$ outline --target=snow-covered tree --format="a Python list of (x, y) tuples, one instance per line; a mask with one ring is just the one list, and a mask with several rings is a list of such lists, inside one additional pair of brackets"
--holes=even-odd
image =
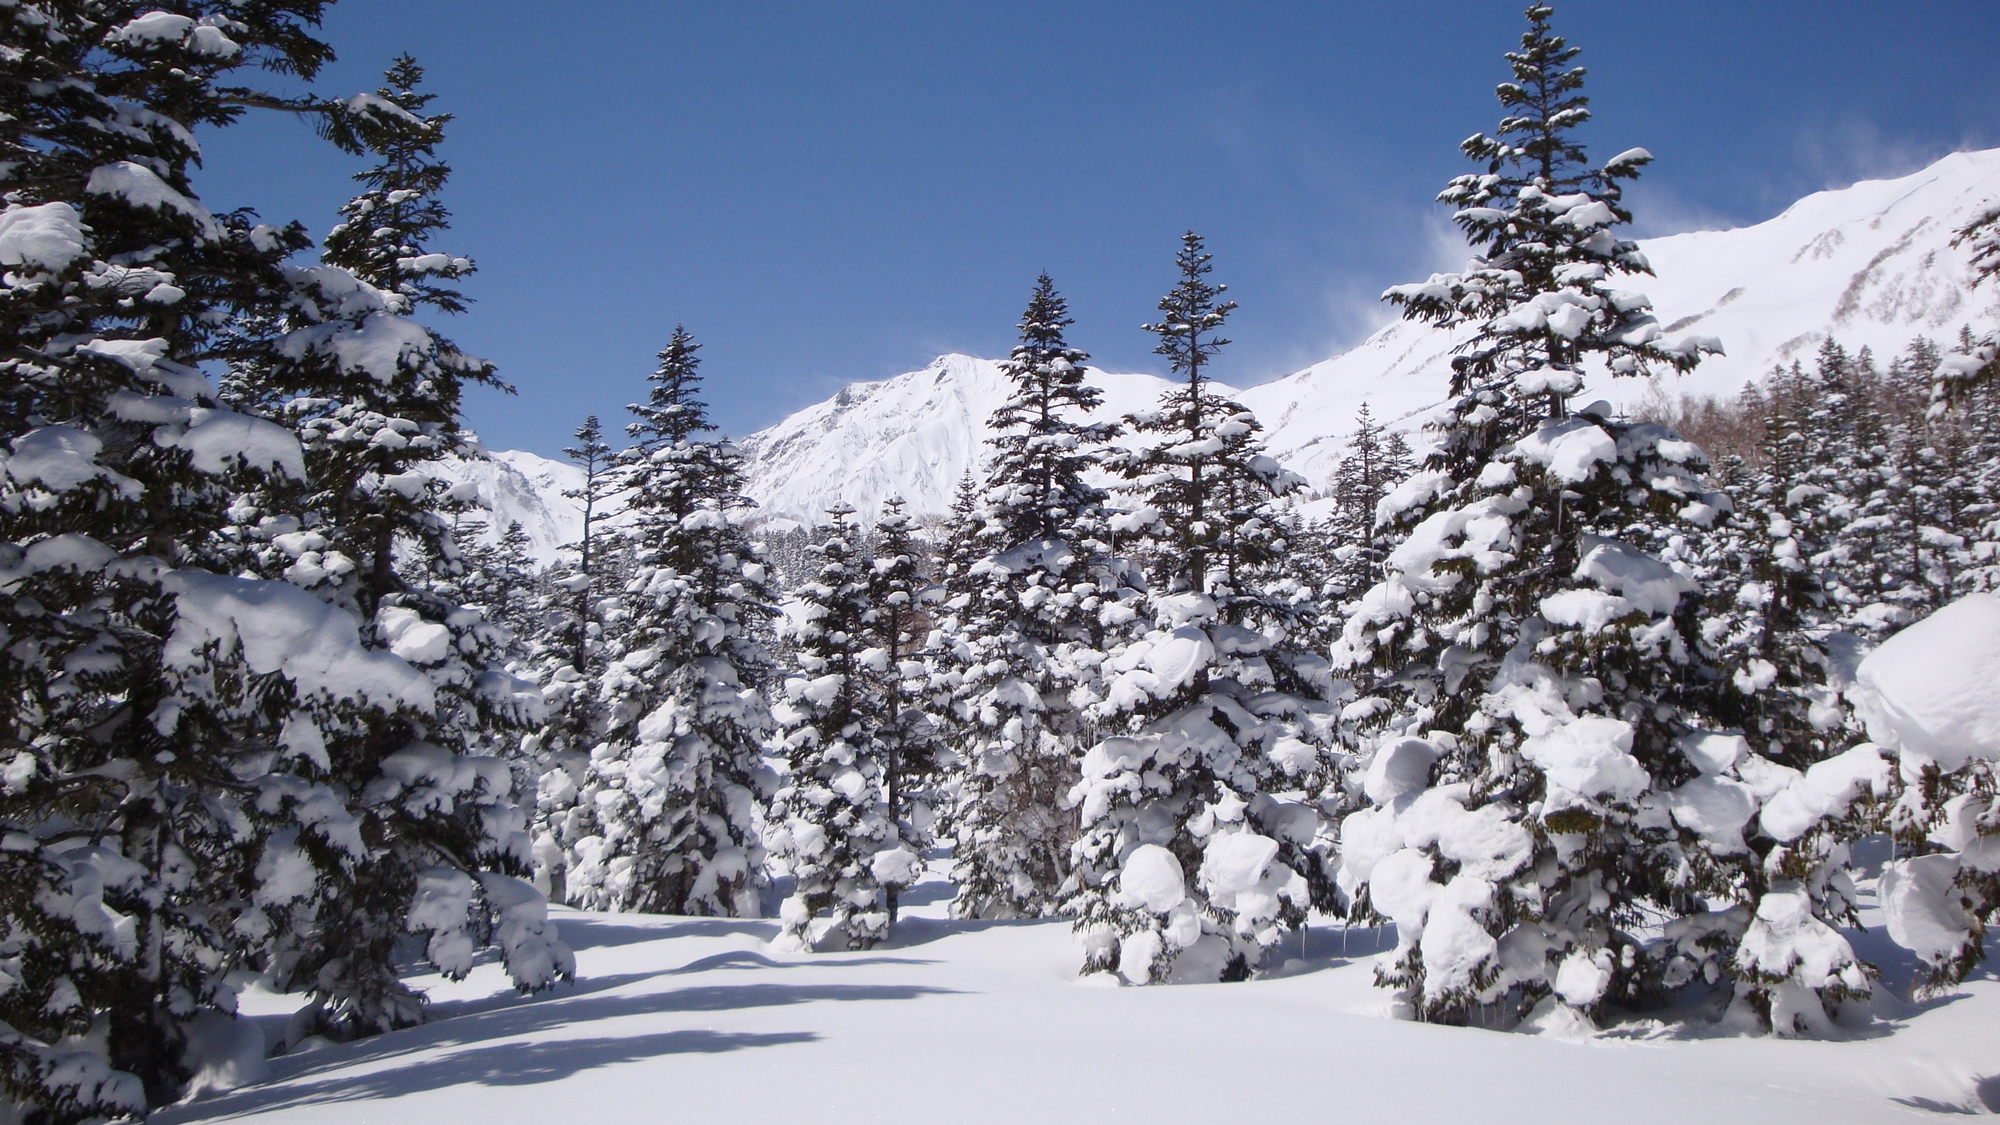
[(635, 444), (622, 455), (628, 496), (621, 620), (608, 627), (607, 668), (594, 687), (605, 713), (602, 738), (592, 751), (588, 781), (577, 803), (598, 821), (569, 847), (567, 889), (571, 902), (594, 908), (684, 914), (756, 916), (765, 876), (759, 817), (775, 786), (775, 773), (762, 759), (761, 742), (771, 723), (765, 694), (775, 666), (759, 634), (776, 609), (772, 577), (736, 516), (751, 503), (742, 493), (741, 455), (732, 444), (700, 437), (712, 429), (699, 399), (698, 343), (677, 327), (652, 376), (648, 402), (631, 406)]
[(1713, 688), (1721, 676), (1703, 647), (1692, 561), (1729, 502), (1704, 488), (1701, 451), (1657, 424), (1614, 421), (1602, 404), (1571, 412), (1589, 360), (1621, 376), (1688, 368), (1719, 345), (1697, 337), (1666, 344), (1643, 296), (1609, 285), (1617, 275), (1649, 272), (1635, 244), (1617, 238), (1619, 186), (1651, 158), (1635, 149), (1593, 168), (1572, 133), (1589, 115), (1574, 50), (1549, 30), (1550, 8), (1536, 6), (1499, 98), (1509, 111), (1496, 137), (1473, 136), (1462, 149), (1487, 170), (1455, 180), (1442, 195), (1479, 254), (1467, 271), (1388, 291), (1409, 318), (1473, 330), (1454, 366), (1452, 409), (1438, 431), (1438, 453), (1381, 501), (1382, 516), (1408, 532), (1386, 561), (1388, 577), (1361, 598), (1335, 651), (1335, 665), (1363, 678), (1386, 709), (1363, 779), (1371, 806), (1343, 821), (1341, 884), (1375, 916), (1396, 921), (1400, 946), (1377, 971), (1425, 1019), (1571, 1019), (1650, 998), (1709, 972), (1726, 972), (1779, 1023), (1810, 1022), (1821, 1003), (1867, 989), (1867, 977), (1824, 911), (1831, 899), (1808, 884), (1835, 879), (1839, 857), (1808, 867), (1745, 841), (1754, 817), (1768, 841), (1793, 842), (1834, 811), (1822, 801), (1811, 816), (1786, 803), (1810, 779), (1766, 756), (1769, 742), (1716, 728)]
[[(331, 54), (313, 35), (323, 3), (189, 4), (167, 12), (57, 4), (0, 11), (6, 146), (0, 252), (9, 269), (4, 304), (7, 494), (0, 508), (0, 554), (9, 575), (0, 607), (11, 641), (0, 664), (10, 740), (0, 813), (9, 842), (0, 955), (11, 983), (0, 997), (0, 1084), (45, 1119), (125, 1118), (180, 1096), (187, 1025), (234, 1009), (231, 973), (281, 962), (310, 936), (341, 878), (367, 866), (371, 845), (333, 771), (341, 735), (365, 726), (398, 750), (437, 709), (434, 683), (348, 615), (286, 582), (246, 577), (246, 530), (271, 538), (304, 533), (298, 498), (311, 490), (310, 460), (257, 394), (223, 396), (207, 379), (204, 363), (273, 369), (298, 358), (275, 333), (295, 314), (299, 287), (282, 262), (308, 245), (300, 229), (252, 225), (242, 212), (217, 218), (193, 194), (194, 128), (228, 126), (247, 102), (347, 121), (351, 107), (221, 85), (246, 63), (309, 78)], [(458, 872), (433, 881), (423, 917), (407, 895), (392, 906), (396, 922), (470, 951), (481, 924), (473, 906), (499, 905), (510, 951), (542, 935), (533, 894), (517, 898), (479, 846), (506, 828), (505, 814), (477, 790), (488, 776), (467, 768), (464, 792)], [(557, 950), (544, 946), (540, 982), (560, 971)], [(483, 890), (464, 869), (492, 874)]]
[(1085, 947), (1085, 971), (1117, 971), (1135, 984), (1166, 979), (1172, 970), (1192, 979), (1242, 979), (1310, 906), (1335, 907), (1316, 807), (1282, 795), (1325, 784), (1334, 722), (1326, 660), (1304, 650), (1297, 601), (1282, 591), (1289, 522), (1275, 500), (1304, 483), (1263, 452), (1254, 415), (1211, 391), (1204, 369), (1226, 341), (1214, 335), (1234, 303), (1217, 301), (1224, 288), (1207, 282), (1211, 258), (1191, 231), (1178, 252), (1179, 284), (1160, 301), (1159, 348), (1185, 383), (1164, 395), (1159, 410), (1127, 419), (1135, 431), (1160, 442), (1119, 458), (1139, 505), (1120, 521), (1138, 535), (1139, 552), (1152, 562), (1151, 630), (1134, 629), (1106, 654), (1103, 699), (1092, 709), (1099, 735), (1069, 796), (1081, 820), (1065, 902)]
[(1085, 354), (1067, 344), (1063, 332), (1073, 321), (1048, 275), (1041, 275), (1019, 325), (1020, 340), (1004, 367), (1013, 391), (991, 418), (993, 456), (979, 510), (973, 560), (946, 581), (962, 583), (965, 593), (951, 601), (943, 632), (950, 647), (957, 751), (965, 766), (955, 811), (957, 914), (970, 917), (1033, 916), (1050, 912), (1067, 873), (1074, 818), (1061, 804), (1075, 778), (1104, 635), (1132, 616), (1122, 566), (1109, 555), (1104, 492), (1087, 479), (1117, 428), (1084, 417), (1102, 402), (1101, 392), (1085, 382)]
[(892, 664), (888, 650), (874, 643), (873, 559), (857, 549), (851, 506), (836, 505), (813, 550), (820, 564), (814, 578), (797, 589), (795, 672), (784, 681), (783, 702), (773, 709), (790, 769), (771, 811), (773, 852), (789, 864), (796, 886), (781, 908), (782, 940), (792, 948), (813, 949), (837, 936), (846, 949), (867, 949), (889, 936), (891, 888), (913, 883), (921, 868), (921, 851), (904, 846), (889, 798), (889, 774), (896, 747), (882, 735), (889, 726)]
[[(616, 470), (613, 450), (603, 439), (602, 427), (596, 415), (589, 415), (574, 433), (577, 445), (564, 448), (564, 455), (582, 470), (584, 478), (580, 487), (563, 491), (564, 498), (582, 502), (581, 529), (576, 547), (579, 556), (578, 573), (594, 579), (600, 564), (599, 538), (602, 533), (600, 525), (606, 514), (602, 509), (623, 488), (623, 478)], [(588, 620), (587, 603), (592, 588), (587, 586), (579, 591), (579, 617)]]
[[(886, 657), (883, 715), (877, 737), (884, 747), (884, 786), (889, 814), (905, 847), (920, 860), (936, 842), (939, 820), (949, 800), (941, 784), (954, 758), (947, 747), (944, 730), (928, 706), (938, 679), (927, 656), (930, 612), (944, 591), (931, 580), (924, 547), (918, 540), (902, 496), (888, 499), (876, 524), (869, 581), (869, 633)], [(902, 883), (886, 884), (889, 923), (895, 925)]]
[(943, 610), (948, 614), (955, 614), (967, 606), (974, 586), (972, 570), (981, 557), (980, 531), (983, 526), (980, 483), (969, 466), (962, 474), (955, 488), (952, 505), (939, 531), (937, 549), (937, 575), (944, 598)]
[(1897, 857), (1885, 865), (1877, 887), (1891, 940), (1915, 953), (1922, 967), (1917, 990), (1929, 994), (1961, 983), (1986, 960), (1985, 936), (2000, 918), (2000, 756), (1990, 734), (2000, 713), (1988, 684), (1995, 659), (2000, 657), (2000, 597), (1975, 591), (1890, 637), (1860, 662), (1856, 702), (1870, 735), (1896, 762), (1888, 781), (1895, 798), (1880, 821), (1895, 837)]
[[(1967, 390), (2000, 381), (2000, 329), (1991, 328), (1978, 335), (1967, 332), (1959, 344), (1936, 368), (1933, 413), (1940, 413)], [(1973, 286), (1984, 284), (2000, 273), (2000, 200), (1989, 203), (1954, 236), (1952, 246), (1967, 250), (1974, 272)]]
[(440, 467), (445, 458), (484, 456), (459, 414), (466, 384), (501, 386), (494, 369), (411, 317), (421, 309), (456, 312), (465, 302), (447, 283), (472, 272), (472, 262), (430, 248), (448, 216), (435, 197), (450, 173), (436, 153), (448, 115), (422, 116), (432, 96), (416, 91), (422, 71), (405, 56), (389, 70), (385, 87), (337, 103), (336, 130), (374, 158), (316, 267), (287, 267), (289, 304), (275, 345), (232, 362), (231, 391), (240, 401), (266, 407), (292, 424), (305, 451), (306, 488), (296, 497), (270, 491), (239, 496), (229, 514), (257, 572), (287, 581), (360, 618), (369, 645), (419, 668), (427, 689), (405, 709), (386, 714), (354, 710), (316, 728), (318, 752), (301, 752), (357, 826), (360, 850), (313, 849), (314, 891), (291, 906), (290, 925), (273, 936), (272, 984), (312, 998), (286, 1041), (314, 1032), (347, 1038), (420, 1022), (424, 1000), (400, 980), (396, 950), (411, 932), (428, 934), (428, 955), (453, 979), (470, 971), (478, 945), (497, 941), (520, 987), (543, 987), (569, 972), (570, 957), (545, 927), (545, 904), (521, 876), (531, 871), (532, 851), (506, 756), (543, 717), (540, 693), (507, 671), (509, 636), (499, 622), (463, 604), (468, 571), (451, 523), (475, 497), (469, 485), (447, 487)]
[(600, 420), (591, 414), (575, 432), (576, 446), (566, 447), (563, 453), (584, 472), (583, 484), (562, 494), (582, 503), (582, 527), (575, 560), (559, 559), (547, 575), (539, 622), (530, 641), (531, 660), (548, 709), (546, 722), (527, 749), (537, 766), (535, 829), (536, 868), (553, 901), (567, 898), (566, 854), (569, 846), (595, 830), (591, 813), (575, 804), (587, 784), (589, 755), (603, 727), (603, 715), (594, 686), (606, 668), (605, 599), (617, 582), (612, 558), (606, 558), (602, 508), (622, 487), (611, 447), (604, 441)]
[(1330, 576), (1340, 596), (1351, 600), (1381, 579), (1381, 560), (1394, 542), (1376, 532), (1375, 517), (1378, 504), (1391, 488), (1408, 477), (1415, 465), (1406, 440), (1400, 432), (1391, 432), (1375, 422), (1366, 402), (1359, 409), (1347, 453), (1338, 464), (1331, 489), (1336, 508), (1330, 532), (1334, 542), (1335, 565)]

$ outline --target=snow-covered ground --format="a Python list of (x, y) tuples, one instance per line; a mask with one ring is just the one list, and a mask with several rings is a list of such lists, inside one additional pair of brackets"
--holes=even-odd
[[(1872, 923), (1855, 948), (1884, 970), (1874, 1021), (1830, 1042), (1743, 1036), (1692, 1023), (1630, 1022), (1581, 1040), (1422, 1025), (1390, 1019), (1386, 995), (1371, 986), (1371, 957), (1390, 946), (1387, 933), (1316, 926), (1277, 975), (1244, 983), (1129, 988), (1074, 976), (1078, 955), (1065, 922), (986, 923), (945, 920), (951, 887), (937, 876), (913, 889), (894, 942), (867, 953), (793, 955), (774, 952), (775, 922), (557, 912), (564, 936), (578, 951), (579, 980), (548, 995), (516, 997), (497, 965), (483, 965), (461, 984), (424, 980), (437, 1004), (428, 1026), (272, 1060), (267, 1082), (196, 1099), (152, 1118), (161, 1125), (200, 1122), (540, 1125), (629, 1121), (786, 1122), (1256, 1121), (1805, 1123), (1899, 1121), (1945, 1113), (2000, 1113), (2000, 985), (1991, 963), (1958, 991), (1923, 1002), (1905, 1000), (1911, 962)], [(244, 1005), (277, 1038), (289, 1000), (252, 990)]]

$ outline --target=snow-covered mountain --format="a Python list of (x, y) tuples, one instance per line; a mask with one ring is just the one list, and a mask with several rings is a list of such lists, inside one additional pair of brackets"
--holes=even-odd
[[(1918, 173), (1807, 196), (1770, 221), (1734, 230), (1691, 232), (1642, 242), (1658, 276), (1631, 283), (1648, 294), (1669, 336), (1692, 332), (1721, 338), (1728, 355), (1708, 359), (1694, 375), (1665, 379), (1667, 393), (1727, 397), (1776, 365), (1810, 357), (1829, 334), (1854, 350), (1866, 345), (1886, 359), (1920, 334), (1948, 343), (1963, 325), (2000, 324), (2000, 291), (1972, 291), (1964, 253), (1948, 243), (1980, 204), (2000, 196), (2000, 149), (1950, 155)], [(891, 495), (904, 495), (914, 516), (938, 516), (947, 510), (958, 478), (983, 450), (985, 420), (1007, 393), (997, 361), (947, 354), (923, 369), (885, 380), (851, 384), (833, 396), (741, 441), (761, 518), (811, 522), (838, 498), (871, 517)], [(1263, 420), (1272, 452), (1317, 485), (1330, 477), (1360, 404), (1367, 402), (1379, 420), (1412, 432), (1443, 403), (1450, 354), (1460, 337), (1397, 320), (1347, 352), (1286, 377), (1235, 392)], [(482, 481), (505, 517), (523, 521), (540, 554), (575, 534), (581, 515), (559, 492), (574, 485), (574, 468), (527, 453), (508, 452)], [(1111, 418), (1150, 403), (1167, 384), (1155, 376), (1092, 371)], [(1633, 405), (1649, 392), (1646, 382), (1599, 375), (1588, 392), (1619, 405)]]
[(490, 543), (496, 542), (503, 527), (518, 523), (528, 537), (530, 553), (542, 564), (552, 563), (563, 546), (576, 542), (581, 536), (582, 516), (580, 505), (563, 494), (581, 487), (584, 473), (576, 466), (523, 451), (493, 451), (486, 460), (447, 462), (439, 475), (455, 483), (473, 482), (492, 515), (483, 539)]
[[(947, 510), (961, 475), (985, 452), (986, 420), (1006, 399), (1010, 390), (997, 361), (949, 353), (919, 371), (876, 382), (850, 384), (835, 395), (739, 442), (746, 455), (751, 494), (768, 515), (808, 521), (818, 518), (838, 499), (854, 505), (865, 520), (874, 517), (885, 499), (903, 494), (914, 514), (933, 517)], [(1152, 375), (1111, 373), (1092, 368), (1089, 381), (1104, 391), (1104, 404), (1093, 418), (1111, 421), (1152, 404), (1170, 384)]]
[[(1641, 242), (1657, 276), (1632, 278), (1628, 285), (1651, 296), (1656, 315), (1671, 338), (1689, 332), (1721, 338), (1728, 354), (1709, 358), (1692, 375), (1661, 380), (1669, 394), (1730, 396), (1777, 365), (1807, 360), (1829, 334), (1852, 350), (1870, 346), (1885, 361), (1921, 334), (1948, 344), (1965, 323), (1990, 326), (2000, 321), (2000, 291), (1973, 291), (1966, 254), (1948, 243), (1982, 203), (2000, 197), (2000, 149), (1950, 155), (1916, 174), (1809, 195), (1766, 223), (1729, 230), (1684, 233)], [(1243, 393), (1268, 428), (1271, 448), (1292, 467), (1317, 483), (1330, 475), (1359, 403), (1367, 401), (1379, 419), (1401, 427), (1416, 424), (1442, 403), (1451, 350), (1463, 337), (1398, 320), (1338, 357)], [(1647, 383), (1602, 374), (1590, 381), (1589, 394), (1625, 407), (1647, 394)]]

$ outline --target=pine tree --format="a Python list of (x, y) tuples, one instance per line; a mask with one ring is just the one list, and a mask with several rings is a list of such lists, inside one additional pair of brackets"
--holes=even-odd
[[(269, 371), (300, 360), (293, 339), (272, 337), (298, 310), (302, 283), (283, 261), (308, 245), (300, 228), (253, 225), (245, 213), (214, 217), (192, 192), (193, 128), (228, 126), (248, 103), (315, 114), (338, 136), (351, 116), (346, 106), (221, 85), (246, 63), (309, 79), (332, 53), (311, 34), (324, 5), (304, 2), (132, 15), (67, 4), (0, 11), (6, 165), (5, 381), (7, 465), (0, 550), (10, 577), (0, 612), (11, 640), (0, 663), (11, 749), (0, 810), (7, 836), (2, 952), (12, 982), (0, 1000), (0, 1085), (46, 1120), (128, 1117), (181, 1095), (187, 1024), (234, 1008), (232, 973), (262, 964), (279, 972), (338, 896), (335, 884), (369, 865), (369, 838), (334, 773), (358, 730), (401, 749), (437, 712), (435, 683), (337, 609), (286, 582), (242, 576), (244, 558), (279, 540), (308, 551), (312, 463), (253, 386), (243, 398), (217, 392), (201, 365)], [(478, 767), (424, 780), (431, 757), (404, 755), (430, 801), (463, 797), (452, 858), (501, 882), (429, 873), (416, 912), (409, 894), (387, 907), (399, 933), (417, 931), (466, 954), (483, 926), (473, 906), (498, 908), (510, 956), (541, 932), (532, 895), (517, 897), (482, 849), (507, 822)], [(558, 949), (542, 944), (542, 973), (513, 964), (525, 984), (560, 972)]]
[(1163, 395), (1158, 409), (1125, 419), (1136, 435), (1158, 435), (1158, 444), (1122, 456), (1117, 464), (1141, 505), (1120, 530), (1144, 530), (1152, 585), (1158, 592), (1209, 592), (1212, 585), (1228, 601), (1227, 588), (1237, 568), (1257, 566), (1277, 557), (1266, 503), (1302, 484), (1262, 452), (1255, 436), (1262, 428), (1246, 407), (1213, 394), (1205, 369), (1216, 353), (1231, 341), (1216, 335), (1236, 303), (1218, 300), (1227, 288), (1207, 282), (1212, 262), (1200, 236), (1189, 230), (1176, 257), (1181, 280), (1158, 304), (1163, 320), (1144, 327), (1161, 338), (1155, 353), (1165, 356), (1185, 384)]
[[(936, 842), (939, 816), (948, 799), (940, 784), (951, 761), (943, 730), (927, 706), (937, 681), (927, 660), (929, 611), (943, 592), (928, 576), (924, 549), (917, 540), (902, 497), (888, 499), (877, 523), (872, 568), (868, 577), (869, 612), (866, 619), (872, 636), (886, 657), (883, 722), (876, 736), (884, 747), (884, 786), (889, 815), (904, 846), (921, 860)], [(889, 924), (897, 920), (902, 882), (886, 883)], [(920, 863), (912, 876), (921, 874)]]
[(980, 556), (980, 533), (983, 526), (980, 482), (968, 467), (955, 487), (953, 503), (941, 531), (941, 542), (938, 552), (940, 581), (945, 595), (944, 609), (949, 613), (962, 612), (967, 605), (974, 586), (972, 571)]
[(490, 535), (490, 512), (457, 513), (450, 536), (451, 553), (448, 557), (455, 565), (433, 576), (428, 588), (440, 597), (478, 611), (486, 620), (499, 625), (507, 632), (504, 648), (510, 663), (518, 663), (525, 654), (530, 632), (537, 627), (531, 619), (538, 599), (539, 567), (530, 552), (531, 541), (518, 521), (508, 519), (497, 536)]
[[(599, 524), (604, 517), (600, 510), (623, 486), (622, 477), (614, 470), (613, 451), (602, 439), (601, 425), (596, 415), (590, 415), (574, 434), (577, 446), (565, 447), (564, 454), (584, 472), (584, 481), (580, 488), (563, 491), (564, 498), (582, 502), (582, 525), (577, 547), (580, 556), (578, 570), (581, 575), (592, 577), (596, 572)], [(579, 619), (588, 620), (585, 606), (591, 590), (587, 587), (580, 591)]]
[(1414, 466), (1407, 442), (1400, 433), (1390, 433), (1374, 422), (1366, 402), (1357, 413), (1356, 428), (1349, 442), (1349, 452), (1338, 464), (1332, 486), (1335, 510), (1330, 532), (1336, 543), (1337, 564), (1331, 577), (1335, 590), (1351, 599), (1375, 584), (1381, 578), (1381, 560), (1395, 541), (1377, 534), (1375, 526), (1376, 507), (1389, 490), (1408, 476)]
[(775, 787), (775, 773), (762, 761), (761, 740), (771, 725), (765, 695), (775, 668), (758, 632), (776, 610), (770, 573), (735, 516), (751, 504), (742, 493), (741, 454), (729, 443), (699, 437), (713, 428), (699, 399), (699, 344), (677, 326), (652, 376), (648, 402), (628, 407), (638, 420), (627, 426), (636, 443), (621, 456), (629, 495), (622, 616), (606, 651), (607, 667), (595, 688), (605, 717), (602, 740), (591, 752), (588, 783), (577, 801), (597, 818), (596, 832), (576, 839), (567, 856), (570, 901), (593, 908), (683, 914), (757, 916), (765, 873), (758, 818)]
[(990, 420), (994, 453), (971, 542), (974, 559), (946, 578), (963, 586), (946, 625), (954, 663), (952, 708), (958, 717), (958, 751), (965, 764), (955, 815), (957, 914), (969, 917), (1033, 916), (1050, 912), (1067, 872), (1073, 817), (1060, 806), (1081, 752), (1082, 708), (1094, 701), (1095, 658), (1107, 629), (1130, 619), (1118, 564), (1110, 558), (1103, 491), (1088, 481), (1116, 427), (1083, 420), (1103, 399), (1085, 380), (1086, 354), (1066, 344), (1067, 304), (1042, 274), (1019, 324), (1020, 340), (1003, 369), (1014, 389)]
[(1334, 716), (1326, 661), (1301, 647), (1310, 636), (1284, 567), (1291, 522), (1276, 501), (1304, 483), (1263, 452), (1253, 414), (1210, 391), (1204, 369), (1226, 342), (1214, 334), (1233, 307), (1206, 278), (1212, 266), (1200, 238), (1191, 232), (1181, 240), (1179, 284), (1160, 301), (1159, 348), (1186, 383), (1163, 395), (1158, 411), (1128, 418), (1133, 429), (1162, 443), (1124, 455), (1120, 465), (1141, 505), (1121, 522), (1138, 533), (1140, 550), (1152, 561), (1151, 630), (1134, 630), (1106, 653), (1104, 699), (1093, 710), (1103, 736), (1088, 751), (1069, 799), (1079, 810), (1080, 828), (1065, 903), (1085, 948), (1085, 971), (1117, 971), (1136, 984), (1167, 979), (1170, 970), (1193, 979), (1242, 979), (1310, 907), (1337, 908), (1315, 807), (1277, 797), (1278, 792), (1325, 785)]
[[(358, 824), (359, 852), (314, 851), (316, 893), (292, 904), (288, 926), (273, 937), (272, 984), (310, 997), (286, 1042), (314, 1033), (343, 1038), (411, 1025), (423, 1019), (424, 998), (400, 980), (396, 953), (408, 934), (428, 933), (428, 957), (450, 979), (470, 972), (478, 946), (497, 942), (519, 987), (542, 988), (570, 973), (571, 957), (545, 926), (545, 902), (520, 876), (532, 873), (532, 847), (508, 758), (544, 715), (539, 692), (507, 671), (510, 639), (501, 622), (464, 606), (468, 570), (451, 530), (470, 495), (442, 483), (442, 460), (485, 455), (458, 413), (466, 383), (504, 387), (491, 366), (410, 317), (423, 308), (457, 312), (465, 300), (444, 282), (471, 273), (472, 262), (429, 249), (448, 216), (436, 199), (450, 171), (436, 156), (447, 115), (422, 116), (431, 96), (414, 90), (423, 72), (407, 57), (397, 60), (379, 91), (343, 101), (334, 130), (374, 157), (316, 267), (287, 269), (289, 308), (275, 346), (232, 363), (231, 388), (240, 401), (265, 406), (291, 422), (305, 451), (307, 486), (297, 498), (267, 491), (240, 497), (229, 514), (254, 557), (245, 568), (291, 583), (360, 618), (370, 645), (418, 667), (428, 688), (413, 708), (386, 714), (352, 711), (319, 728), (314, 773)], [(281, 512), (296, 503), (301, 519)]]
[[(1701, 633), (1693, 563), (1729, 501), (1703, 488), (1703, 455), (1661, 425), (1614, 421), (1601, 403), (1572, 414), (1586, 357), (1602, 358), (1615, 376), (1691, 367), (1714, 341), (1663, 344), (1642, 297), (1608, 288), (1613, 275), (1647, 271), (1643, 256), (1609, 229), (1626, 220), (1617, 188), (1651, 157), (1636, 149), (1593, 169), (1571, 132), (1589, 117), (1575, 50), (1549, 31), (1550, 8), (1537, 5), (1499, 97), (1510, 112), (1497, 137), (1473, 136), (1462, 149), (1488, 170), (1455, 180), (1442, 196), (1482, 257), (1466, 272), (1388, 291), (1409, 318), (1474, 329), (1453, 370), (1454, 403), (1426, 469), (1389, 492), (1381, 509), (1409, 535), (1386, 559), (1387, 578), (1361, 598), (1335, 651), (1335, 665), (1374, 680), (1369, 689), (1389, 708), (1364, 773), (1370, 808), (1344, 818), (1341, 883), (1369, 914), (1398, 922), (1399, 951), (1379, 975), (1424, 1019), (1593, 1016), (1612, 1003), (1644, 1003), (1709, 971), (1724, 971), (1777, 1022), (1810, 1021), (1799, 991), (1816, 1007), (1868, 986), (1853, 954), (1802, 960), (1801, 947), (1846, 948), (1819, 909), (1831, 900), (1802, 885), (1829, 872), (1752, 849), (1745, 837), (1762, 804), (1767, 831), (1792, 773), (1715, 724), (1717, 670)], [(1657, 941), (1634, 926), (1640, 917), (1666, 922)], [(1816, 820), (1783, 826), (1794, 841)], [(1697, 895), (1730, 906), (1704, 911)]]
[(530, 657), (548, 707), (548, 718), (530, 750), (539, 765), (534, 833), (537, 868), (552, 900), (567, 901), (567, 849), (595, 831), (594, 816), (575, 802), (588, 784), (589, 755), (605, 725), (594, 685), (606, 669), (605, 616), (601, 609), (607, 591), (618, 587), (616, 576), (605, 551), (602, 508), (622, 487), (611, 447), (603, 441), (601, 422), (591, 414), (575, 432), (576, 446), (564, 448), (565, 455), (584, 471), (583, 485), (563, 492), (564, 497), (582, 502), (582, 525), (575, 563), (560, 559), (550, 574)]
[(902, 845), (897, 819), (889, 801), (888, 775), (895, 748), (881, 737), (888, 724), (891, 662), (887, 649), (873, 644), (872, 558), (856, 550), (851, 506), (830, 508), (831, 523), (819, 530), (814, 552), (820, 563), (815, 578), (798, 589), (796, 672), (784, 684), (784, 702), (773, 710), (791, 772), (772, 804), (773, 851), (789, 863), (796, 887), (781, 909), (783, 943), (797, 949), (813, 949), (837, 934), (847, 949), (867, 949), (889, 936), (890, 888), (914, 882), (921, 867), (920, 853)]

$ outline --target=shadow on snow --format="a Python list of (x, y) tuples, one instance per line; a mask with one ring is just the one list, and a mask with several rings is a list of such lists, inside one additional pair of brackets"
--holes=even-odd
[(414, 1064), (354, 1075), (337, 1074), (309, 1082), (247, 1088), (186, 1107), (196, 1115), (178, 1120), (224, 1120), (257, 1112), (313, 1105), (384, 1099), (465, 1085), (522, 1086), (561, 1080), (590, 1069), (678, 1054), (710, 1054), (815, 1041), (819, 1036), (809, 1032), (758, 1034), (692, 1029), (632, 1036), (502, 1043), (461, 1050)]
[[(925, 986), (761, 983), (701, 986), (634, 994), (620, 990), (643, 981), (695, 970), (700, 962), (676, 970), (598, 978), (587, 982), (587, 990), (529, 999), (509, 1006), (480, 1010), (438, 1005), (431, 1023), (354, 1043), (272, 1061), (272, 1081), (200, 1101), (154, 1118), (160, 1122), (227, 1119), (261, 1111), (311, 1104), (379, 1099), (467, 1084), (528, 1085), (561, 1079), (588, 1068), (669, 1055), (711, 1053), (811, 1042), (819, 1037), (809, 1032), (761, 1034), (691, 1030), (646, 1033), (617, 1038), (565, 1039), (543, 1037), (558, 1028), (637, 1016), (732, 1011), (823, 1002), (906, 1000), (958, 990)], [(387, 1064), (360, 1074), (342, 1073), (360, 1065)], [(704, 961), (727, 963), (728, 954)]]

